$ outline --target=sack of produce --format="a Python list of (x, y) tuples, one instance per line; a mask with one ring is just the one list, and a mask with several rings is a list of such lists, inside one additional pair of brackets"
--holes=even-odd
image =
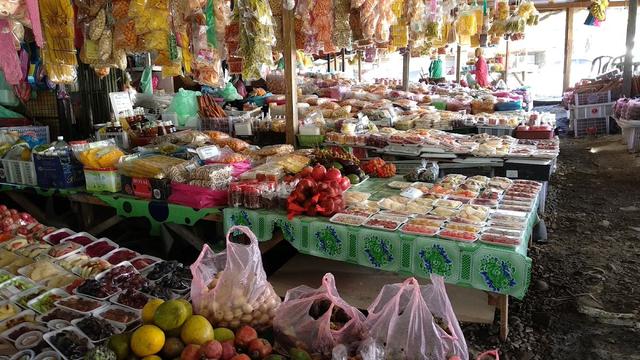
[(317, 290), (304, 285), (288, 290), (284, 301), (276, 313), (273, 324), (276, 346), (280, 351), (287, 352), (292, 348), (298, 348), (313, 354), (330, 357), (334, 347), (341, 344), (347, 346), (349, 351), (355, 351), (358, 344), (366, 334), (364, 325), (365, 317), (358, 309), (345, 302), (339, 295), (335, 285), (335, 278), (330, 272), (323, 277), (321, 286)]
[[(191, 297), (194, 309), (196, 313), (204, 316), (217, 326), (235, 329), (243, 325), (249, 325), (258, 329), (270, 326), (277, 308), (281, 301), (268, 281), (263, 267), (261, 253), (258, 246), (258, 240), (249, 228), (244, 226), (232, 226), (226, 236), (226, 251), (216, 254), (205, 244), (198, 258), (191, 266), (192, 278)], [(230, 236), (239, 232), (244, 233), (251, 242), (247, 245), (230, 241)]]
[(410, 278), (401, 283), (385, 285), (374, 302), (368, 307), (368, 315), (365, 324), (369, 331), (369, 336), (376, 342), (385, 346), (385, 359), (394, 359), (398, 360), (409, 359), (417, 360), (426, 359), (440, 359), (445, 360), (455, 355), (464, 360), (468, 359), (468, 353), (465, 339), (446, 293), (443, 277), (438, 276), (431, 276), (431, 285), (421, 286), (415, 278)]

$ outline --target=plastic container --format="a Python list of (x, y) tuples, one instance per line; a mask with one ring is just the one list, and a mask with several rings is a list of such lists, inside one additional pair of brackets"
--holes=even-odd
[(113, 333), (111, 335), (101, 338), (94, 339), (88, 336), (89, 335), (82, 330), (82, 328), (77, 324), (88, 318), (88, 316), (81, 318), (75, 319), (70, 323), (76, 328), (84, 335), (91, 340), (92, 344), (97, 344), (101, 343), (106, 340), (112, 335), (121, 333), (125, 328), (121, 325), (116, 324), (118, 323), (113, 323), (97, 316), (95, 318), (105, 320), (108, 324), (112, 326)]
[(75, 318), (79, 318), (84, 315), (76, 311), (56, 306), (55, 308), (44, 314), (39, 315), (36, 317), (36, 321), (49, 324), (52, 321), (57, 320), (61, 320), (69, 322)]
[(369, 217), (346, 214), (342, 213), (338, 213), (333, 216), (329, 219), (330, 222), (335, 223), (352, 226), (360, 226), (364, 224), (368, 219)]
[[(57, 245), (58, 244), (64, 239), (75, 234), (76, 234), (76, 232), (67, 228), (61, 228), (43, 237), (43, 240), (48, 243), (53, 245)], [(68, 234), (69, 235), (63, 237), (64, 233)]]
[(366, 227), (382, 230), (389, 231), (394, 231), (398, 229), (404, 222), (407, 218), (394, 217), (381, 215), (374, 215), (366, 221), (363, 225)]
[[(85, 315), (89, 314), (107, 305), (104, 302), (87, 297), (77, 295), (73, 295), (69, 297), (58, 301), (54, 304), (59, 307), (78, 313)], [(74, 300), (79, 300), (84, 302), (88, 306), (85, 308), (79, 308), (69, 302)]]
[(107, 254), (101, 257), (106, 260), (113, 265), (117, 265), (127, 261), (127, 263), (131, 260), (141, 255), (141, 254), (127, 248), (122, 247), (113, 250)]
[(575, 93), (574, 95), (575, 105), (577, 106), (590, 104), (607, 103), (612, 102), (611, 91), (607, 91), (605, 92), (583, 93)]
[(10, 183), (26, 185), (38, 185), (38, 182), (36, 174), (35, 165), (33, 161), (26, 161), (16, 160), (2, 159), (2, 163), (7, 183)]
[[(99, 310), (95, 312), (96, 316), (116, 325), (122, 327), (127, 327), (137, 321), (141, 320), (141, 314), (139, 310), (134, 310), (130, 308), (117, 305), (110, 305), (106, 307)], [(116, 320), (111, 319), (107, 313), (114, 310), (119, 311), (125, 312), (130, 315), (133, 318), (128, 321), (124, 322)]]
[[(133, 307), (122, 303), (121, 296), (127, 292), (125, 291), (119, 293), (114, 295), (110, 298), (110, 302), (116, 305), (118, 305), (122, 307), (136, 311), (141, 311), (145, 304), (140, 304), (143, 305), (139, 308)], [(137, 296), (145, 297), (147, 300), (151, 298), (150, 296), (141, 292), (136, 290), (132, 290), (133, 293)]]
[(60, 356), (56, 351), (50, 350), (49, 351), (45, 351), (35, 356), (32, 360), (60, 360)]
[(55, 319), (48, 322), (47, 323), (47, 327), (52, 330), (58, 330), (68, 326), (72, 326), (70, 322), (62, 319)]
[(84, 186), (83, 166), (76, 158), (67, 144), (62, 139), (62, 137), (58, 137), (58, 140), (54, 146), (57, 155), (33, 154), (33, 158), (37, 177), (37, 183), (40, 187), (49, 188), (68, 188)]
[(0, 298), (8, 299), (12, 297), (28, 290), (37, 286), (37, 284), (31, 280), (23, 276), (17, 276), (4, 283), (0, 286)]
[(67, 292), (59, 288), (55, 288), (48, 291), (29, 301), (27, 304), (28, 307), (40, 314), (46, 313), (54, 308), (55, 308), (55, 301), (51, 303), (48, 306), (44, 304), (38, 304), (45, 299), (53, 295), (59, 297), (61, 300), (70, 296)]
[[(137, 270), (141, 272), (148, 268), (152, 265), (161, 261), (162, 261), (162, 259), (148, 255), (141, 255), (129, 261), (134, 267)], [(147, 265), (143, 266), (142, 261), (145, 260), (149, 260)]]
[(16, 304), (24, 309), (29, 309), (28, 304), (29, 301), (47, 291), (47, 289), (39, 285), (24, 291), (12, 296), (9, 300)]
[(10, 280), (12, 278), (16, 276), (13, 274), (3, 269), (0, 269), (0, 287), (5, 282)]
[(78, 337), (85, 340), (87, 342), (82, 346), (86, 345), (87, 350), (93, 349), (94, 345), (89, 338), (76, 328), (72, 326), (55, 331), (49, 332), (44, 335), (44, 340), (54, 349), (61, 355), (63, 359), (68, 360), (74, 360), (81, 359), (81, 357), (71, 358), (64, 356), (67, 352), (57, 347), (53, 340), (55, 336), (59, 333), (63, 332), (67, 332), (72, 333)]
[(518, 237), (512, 237), (504, 235), (497, 234), (491, 233), (485, 233), (481, 235), (480, 240), (481, 242), (499, 246), (514, 248), (521, 244), (521, 239)]
[(475, 242), (478, 238), (477, 234), (469, 232), (443, 229), (438, 232), (437, 236), (441, 238), (451, 240), (465, 242)]
[(515, 128), (510, 127), (488, 126), (478, 126), (478, 133), (481, 134), (485, 133), (491, 135), (500, 137), (501, 136), (513, 136)]
[(399, 229), (402, 233), (415, 235), (422, 236), (435, 236), (440, 229), (439, 227), (433, 227), (408, 223), (406, 223)]
[(609, 134), (609, 120), (608, 117), (601, 118), (573, 119), (574, 137), (581, 137), (589, 135), (604, 135)]
[[(60, 260), (77, 253), (83, 250), (84, 248), (82, 245), (75, 243), (68, 242), (70, 243), (61, 243), (55, 246), (49, 251), (47, 255), (57, 260)], [(53, 255), (61, 250), (67, 251), (66, 252), (58, 254), (58, 256)]]
[[(71, 241), (76, 243), (84, 247), (88, 246), (89, 245), (98, 241), (98, 239), (92, 235), (86, 232), (80, 232), (64, 239), (60, 242), (67, 242)], [(73, 241), (73, 239), (78, 238), (80, 237), (85, 237), (89, 239), (87, 240), (85, 239), (81, 239), (77, 241)]]
[[(7, 305), (11, 308), (13, 309), (13, 313), (16, 314), (23, 310), (20, 307), (9, 300), (2, 300), (4, 301), (0, 301), (0, 307), (3, 307)], [(0, 321), (6, 320), (7, 319), (13, 316), (14, 315), (12, 315), (2, 318), (0, 318)]]
[(48, 328), (45, 326), (38, 325), (34, 323), (26, 322), (13, 327), (6, 330), (0, 334), (0, 337), (4, 338), (14, 343), (21, 335), (11, 335), (22, 329), (28, 328), (30, 332), (31, 331), (36, 331), (47, 332)]
[(36, 317), (36, 313), (32, 310), (24, 310), (16, 315), (0, 322), (0, 332), (3, 332), (20, 324), (25, 323), (33, 323)]
[[(112, 241), (106, 238), (101, 238), (92, 244), (87, 246), (84, 250), (87, 255), (91, 257), (102, 257), (114, 250), (119, 248), (119, 245)], [(112, 246), (113, 248), (107, 250), (107, 246), (103, 248), (103, 244), (104, 245)]]
[(85, 185), (87, 192), (120, 192), (122, 189), (121, 176), (116, 169), (94, 169), (84, 168)]
[(18, 360), (25, 359), (32, 360), (35, 355), (35, 353), (34, 351), (29, 349), (25, 349), (20, 351), (11, 357), (10, 360)]

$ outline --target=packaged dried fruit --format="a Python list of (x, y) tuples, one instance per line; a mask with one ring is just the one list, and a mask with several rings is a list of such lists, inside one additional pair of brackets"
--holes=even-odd
[(354, 226), (359, 226), (363, 224), (367, 221), (368, 217), (339, 213), (331, 217), (329, 221), (335, 223)]

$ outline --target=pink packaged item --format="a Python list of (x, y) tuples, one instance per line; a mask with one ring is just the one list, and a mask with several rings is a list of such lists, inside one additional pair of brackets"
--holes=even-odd
[[(321, 287), (315, 289), (304, 285), (288, 290), (285, 299), (276, 313), (273, 324), (276, 344), (276, 348), (285, 351), (293, 347), (298, 347), (312, 354), (319, 354), (330, 357), (333, 349), (336, 345), (355, 346), (366, 336), (366, 331), (364, 326), (365, 316), (356, 308), (345, 302), (339, 295), (335, 285), (335, 278), (330, 272), (323, 276)], [(354, 352), (355, 348), (349, 350)]]
[[(226, 250), (216, 254), (205, 244), (198, 258), (190, 267), (193, 278), (191, 286), (191, 297), (195, 313), (204, 316), (217, 326), (235, 329), (243, 325), (249, 325), (259, 330), (270, 326), (277, 308), (281, 301), (268, 281), (263, 267), (261, 254), (258, 244), (258, 240), (249, 228), (244, 226), (232, 226), (226, 236)], [(250, 240), (248, 245), (232, 242), (229, 236), (233, 234), (243, 234)]]
[(412, 359), (416, 360), (437, 359), (445, 360), (457, 355), (460, 359), (468, 360), (468, 353), (465, 339), (446, 293), (443, 277), (432, 275), (430, 285), (420, 286), (416, 278), (410, 278), (401, 283), (385, 285), (377, 297), (368, 309), (368, 315), (365, 325), (369, 330), (370, 337), (379, 344), (385, 344), (385, 359)]
[(214, 190), (207, 188), (191, 185), (173, 182), (172, 181), (171, 188), (172, 190), (167, 202), (187, 206), (198, 209), (224, 206), (228, 203), (228, 190)]

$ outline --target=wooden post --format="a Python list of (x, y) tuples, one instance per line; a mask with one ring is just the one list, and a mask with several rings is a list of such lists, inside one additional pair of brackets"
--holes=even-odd
[(503, 78), (505, 85), (509, 88), (508, 84), (509, 66), (509, 56), (510, 50), (509, 46), (510, 42), (508, 38), (506, 41), (505, 59), (504, 74)]
[(456, 56), (456, 82), (459, 83), (460, 83), (461, 77), (461, 46), (459, 45), (457, 45)]
[(362, 51), (358, 50), (357, 53), (357, 60), (358, 78), (358, 82), (361, 82), (362, 80), (362, 72), (361, 63)]
[(573, 22), (574, 8), (567, 8), (566, 11), (565, 39), (564, 61), (563, 74), (563, 91), (570, 87), (570, 80), (571, 70), (573, 43)]
[(294, 10), (287, 10), (283, 8), (283, 38), (285, 63), (286, 107), (286, 140), (288, 144), (296, 146), (296, 137), (298, 130), (297, 92), (296, 74), (296, 56), (295, 39)]
[(330, 73), (331, 71), (331, 55), (329, 54), (326, 55), (327, 65), (327, 73)]
[(345, 56), (346, 49), (345, 51), (344, 47), (341, 51), (341, 71), (344, 72), (346, 71)]
[(334, 71), (338, 72), (336, 71), (338, 71), (337, 60), (337, 55), (335, 52), (333, 55), (333, 63), (334, 67), (333, 65)]
[(632, 87), (633, 63), (633, 59), (634, 39), (636, 31), (637, 2), (638, 1), (630, 1), (629, 3), (627, 28), (626, 39), (626, 50), (623, 69), (623, 94), (628, 97), (631, 97)]
[(409, 79), (410, 61), (411, 53), (409, 45), (405, 50), (405, 52), (403, 56), (403, 87), (404, 91), (408, 91), (409, 85)]
[(498, 305), (500, 313), (500, 334), (499, 336), (501, 341), (506, 341), (508, 334), (509, 330), (508, 325), (508, 295), (500, 294), (498, 298)]

